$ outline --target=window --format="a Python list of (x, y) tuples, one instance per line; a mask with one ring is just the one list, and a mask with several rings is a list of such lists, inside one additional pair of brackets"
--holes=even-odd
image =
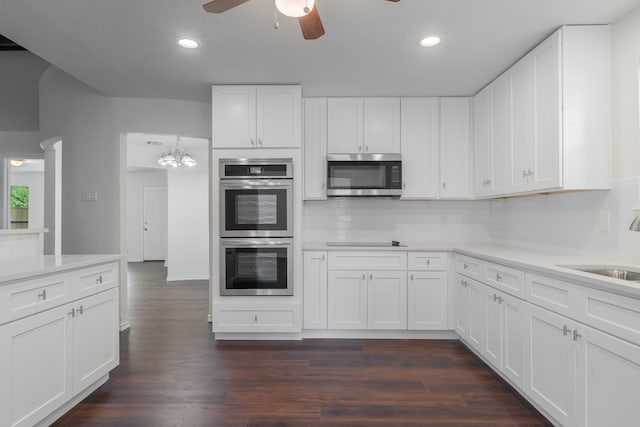
[(10, 186), (10, 229), (23, 229), (28, 228), (29, 208), (29, 187), (25, 186)]

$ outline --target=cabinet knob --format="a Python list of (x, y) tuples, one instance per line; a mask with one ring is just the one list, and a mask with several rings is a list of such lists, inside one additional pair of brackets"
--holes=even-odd
[(81, 305), (78, 310), (77, 310), (80, 315), (84, 314), (83, 310), (83, 306)]
[(468, 270), (469, 266), (465, 263), (463, 265), (463, 269), (466, 270)]
[(370, 280), (373, 280), (373, 276), (374, 275), (370, 274)]
[(76, 312), (75, 308), (72, 308), (70, 312), (67, 314), (69, 315), (73, 318), (75, 318), (75, 312)]
[(362, 146), (358, 146), (358, 151), (361, 152), (362, 150)]
[(41, 293), (37, 295), (39, 299), (46, 300), (46, 289), (43, 289)]
[(579, 340), (577, 339), (583, 336), (578, 333), (577, 329), (574, 329), (573, 332), (573, 340), (575, 341)]
[(102, 284), (103, 282), (103, 277), (101, 274), (96, 280), (96, 284)]
[(412, 273), (410, 277), (412, 281), (414, 280), (414, 276)]
[(427, 259), (426, 261), (426, 265), (429, 266), (430, 264), (430, 259)]
[(362, 276), (363, 281), (364, 280), (366, 280), (366, 276), (364, 273)]
[(323, 253), (322, 258), (322, 260), (325, 261), (325, 256)]
[(254, 146), (255, 146), (255, 142), (253, 138), (251, 138), (250, 141), (251, 145)]
[(566, 326), (568, 325), (563, 325), (563, 336), (566, 336), (571, 332), (573, 331)]
[(446, 189), (446, 182), (443, 182), (442, 184), (442, 188), (445, 189)]
[(261, 147), (263, 146), (263, 142), (262, 142), (261, 138), (258, 138), (258, 142)]
[(496, 281), (500, 281), (502, 280), (502, 276), (498, 273), (496, 273)]
[(367, 151), (368, 153), (369, 149), (367, 144), (365, 147), (365, 151)]

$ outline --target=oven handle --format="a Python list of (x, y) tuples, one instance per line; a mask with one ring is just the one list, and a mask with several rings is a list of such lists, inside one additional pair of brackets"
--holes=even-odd
[(220, 241), (221, 246), (226, 247), (283, 247), (292, 246), (293, 242), (292, 239), (270, 239), (272, 238), (264, 239), (234, 239), (222, 238)]
[(221, 180), (220, 185), (224, 188), (229, 188), (254, 189), (267, 189), (277, 187), (292, 187), (293, 183), (291, 179), (283, 179), (281, 180)]

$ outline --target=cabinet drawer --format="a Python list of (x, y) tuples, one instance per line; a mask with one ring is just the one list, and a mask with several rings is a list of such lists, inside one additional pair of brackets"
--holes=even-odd
[(71, 300), (71, 276), (66, 274), (55, 275), (17, 282), (13, 284), (0, 287), (0, 324), (5, 323), (23, 317), (67, 303)]
[(276, 308), (272, 309), (266, 308), (230, 308), (218, 307), (214, 313), (214, 318), (215, 332), (299, 332), (300, 328), (296, 326), (297, 308)]
[(572, 317), (574, 305), (576, 288), (574, 285), (555, 279), (531, 273), (526, 273), (525, 298), (529, 302), (543, 307), (566, 316)]
[(370, 251), (368, 252), (329, 252), (328, 265), (328, 270), (406, 270), (407, 266), (407, 252), (380, 252)]
[(484, 282), (501, 290), (514, 296), (522, 298), (524, 295), (524, 272), (512, 268), (488, 262), (485, 263), (484, 276)]
[(74, 290), (73, 294), (75, 299), (91, 295), (116, 286), (119, 280), (118, 273), (118, 263), (115, 262), (85, 269), (75, 272)]
[(410, 252), (407, 254), (408, 260), (408, 270), (423, 271), (447, 271), (448, 254), (440, 252)]
[(589, 288), (580, 288), (577, 293), (577, 320), (593, 327), (612, 334), (635, 344), (640, 345), (640, 300)]
[(459, 273), (477, 280), (482, 280), (484, 275), (484, 261), (462, 255), (455, 255), (455, 263), (456, 271)]

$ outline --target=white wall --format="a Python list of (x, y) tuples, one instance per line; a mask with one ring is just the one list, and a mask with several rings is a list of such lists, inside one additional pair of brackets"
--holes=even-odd
[(10, 186), (25, 186), (29, 187), (29, 207), (28, 228), (44, 228), (44, 172), (15, 172), (10, 174)]
[(325, 201), (307, 201), (304, 205), (304, 241), (386, 241), (442, 243), (485, 242), (489, 239), (489, 201), (404, 201), (392, 199), (366, 198), (359, 199), (353, 198), (345, 199), (338, 198)]
[(640, 6), (613, 24), (612, 29), (612, 63), (613, 127), (613, 175), (615, 180), (640, 175), (640, 156), (639, 91), (638, 83), (639, 79), (640, 53)]
[(149, 186), (167, 186), (167, 174), (166, 170), (160, 170), (156, 171), (136, 171), (127, 173), (127, 252), (126, 257), (128, 262), (141, 262), (144, 260), (143, 251), (144, 247), (143, 242), (144, 236), (143, 229), (144, 187)]
[(0, 131), (37, 131), (39, 127), (39, 103), (38, 82), (42, 74), (49, 65), (46, 61), (27, 51), (6, 51), (0, 53), (0, 103)]
[(208, 181), (209, 175), (207, 158), (208, 150), (204, 150), (190, 150), (191, 155), (199, 161), (197, 165), (192, 167), (171, 168), (168, 172), (168, 261), (167, 281), (181, 280), (209, 279), (209, 190)]

